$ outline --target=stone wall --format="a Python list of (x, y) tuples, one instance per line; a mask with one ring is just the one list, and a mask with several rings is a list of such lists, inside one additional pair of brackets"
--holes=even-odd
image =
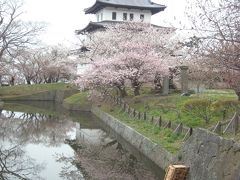
[(47, 91), (34, 94), (24, 96), (20, 96), (11, 98), (6, 98), (2, 100), (11, 101), (52, 101), (61, 102), (66, 98), (72, 95), (77, 93), (79, 91), (77, 90), (72, 89), (70, 90), (61, 90)]
[(166, 169), (170, 163), (171, 164), (173, 162), (174, 156), (163, 148), (157, 144), (153, 142), (148, 138), (147, 138), (133, 129), (124, 124), (112, 116), (102, 111), (98, 108), (93, 106), (92, 110), (92, 114), (93, 113), (98, 117), (113, 130), (119, 135), (133, 146), (136, 148), (143, 154), (157, 165), (162, 169)]
[(193, 134), (184, 145), (179, 156), (182, 158), (182, 163), (190, 167), (190, 171), (189, 178), (191, 180), (240, 180), (240, 145), (232, 140), (228, 140), (221, 137), (215, 134), (203, 129), (195, 129)]
[(140, 134), (133, 129), (124, 124), (112, 116), (102, 111), (98, 107), (93, 107), (92, 112), (97, 116), (114, 131), (124, 139), (136, 148), (148, 158), (151, 160), (162, 169), (166, 169), (170, 164), (182, 164), (190, 167), (190, 170), (188, 178), (190, 180), (240, 180), (240, 145), (232, 140), (228, 140), (221, 137), (215, 134), (204, 129), (194, 129), (192, 136), (185, 142), (178, 155), (174, 156), (158, 145), (154, 143), (149, 139)]

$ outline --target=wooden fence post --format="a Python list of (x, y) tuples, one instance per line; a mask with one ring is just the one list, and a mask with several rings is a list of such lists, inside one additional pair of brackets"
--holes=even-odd
[(152, 116), (151, 119), (151, 123), (155, 122), (154, 121), (154, 116)]
[(238, 133), (239, 125), (239, 113), (237, 113), (234, 121), (234, 134), (236, 135)]
[(158, 121), (159, 129), (162, 125), (162, 117), (160, 115), (159, 119), (159, 123)]
[(141, 114), (142, 113), (138, 112), (138, 117), (139, 121), (141, 118)]
[(164, 128), (164, 129), (167, 128), (171, 128), (171, 121), (169, 121)]
[(136, 115), (136, 110), (134, 108), (133, 110), (133, 115), (134, 119)]
[(191, 136), (193, 133), (193, 129), (194, 128), (190, 127), (190, 131), (189, 135)]
[(146, 120), (147, 119), (146, 114), (146, 112), (144, 112), (144, 120)]

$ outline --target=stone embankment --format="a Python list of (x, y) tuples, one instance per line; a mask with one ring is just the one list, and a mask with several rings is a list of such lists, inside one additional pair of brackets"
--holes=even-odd
[(190, 167), (190, 172), (189, 179), (192, 180), (240, 180), (240, 144), (232, 140), (226, 139), (204, 129), (197, 129), (193, 131), (192, 136), (185, 142), (179, 155), (182, 159), (182, 163)]
[(169, 167), (167, 166), (173, 162), (174, 162), (174, 156), (163, 148), (157, 144), (153, 142), (148, 138), (139, 133), (130, 127), (129, 127), (121, 122), (117, 119), (109, 114), (104, 112), (98, 108), (97, 107), (93, 107), (92, 109), (92, 113), (96, 115), (98, 117), (116, 133), (119, 135), (133, 146), (136, 148), (143, 154), (156, 164), (162, 169)]
[(80, 92), (79, 91), (75, 89), (70, 89), (72, 90), (60, 90), (46, 91), (29, 95), (13, 97), (11, 98), (6, 98), (2, 100), (6, 101), (48, 101), (63, 102), (64, 99), (72, 95), (78, 93), (76, 92)]
[(190, 180), (240, 180), (240, 144), (232, 140), (228, 140), (221, 137), (215, 134), (204, 129), (195, 129), (193, 133), (185, 143), (177, 155), (173, 155), (167, 151), (159, 145), (153, 142), (149, 139), (145, 137), (131, 128), (124, 124), (114, 117), (96, 107), (92, 107), (92, 112), (97, 116), (107, 125), (115, 132), (132, 145), (162, 169), (166, 169), (170, 164), (182, 164), (190, 167), (190, 170), (188, 178)]

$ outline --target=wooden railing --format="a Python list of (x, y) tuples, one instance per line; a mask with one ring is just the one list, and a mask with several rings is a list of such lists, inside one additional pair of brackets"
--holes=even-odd
[[(142, 120), (151, 122), (151, 123), (160, 128), (167, 128), (172, 129), (175, 134), (183, 134), (184, 136), (184, 141), (188, 139), (192, 134), (193, 132), (193, 128), (185, 126), (181, 123), (177, 123), (163, 119), (162, 116), (156, 117), (150, 115), (146, 112), (140, 112), (133, 108), (128, 104), (121, 98), (115, 96), (107, 95), (109, 96), (105, 96), (105, 100), (109, 101), (114, 104), (119, 106), (123, 112), (127, 114), (130, 117), (136, 120)], [(239, 111), (237, 112), (236, 112), (231, 120), (223, 122), (219, 121), (218, 124), (214, 127), (210, 128), (209, 130), (220, 135), (229, 134), (233, 134), (235, 135), (240, 132), (240, 111)]]
[(193, 132), (193, 128), (187, 127), (180, 123), (179, 124), (171, 121), (168, 121), (162, 118), (162, 116), (156, 117), (150, 115), (146, 112), (140, 112), (133, 108), (129, 105), (121, 98), (109, 95), (105, 97), (106, 102), (107, 101), (109, 101), (114, 104), (119, 106), (121, 108), (122, 112), (126, 113), (129, 117), (133, 118), (133, 120), (141, 120), (150, 122), (156, 126), (160, 128), (167, 128), (172, 129), (175, 134), (180, 134), (184, 135), (184, 141), (188, 139), (192, 134)]
[(240, 132), (240, 117), (239, 112), (236, 112), (233, 117), (230, 121), (222, 122), (218, 122), (218, 123), (213, 130), (213, 132), (214, 132), (221, 135), (225, 134), (230, 133), (235, 135)]

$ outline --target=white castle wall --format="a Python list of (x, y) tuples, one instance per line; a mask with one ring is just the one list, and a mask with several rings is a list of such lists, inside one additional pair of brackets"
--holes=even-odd
[(115, 8), (111, 7), (107, 7), (103, 9), (96, 13), (96, 21), (100, 22), (101, 21), (112, 21), (112, 12), (116, 12), (117, 14), (116, 21), (123, 21), (123, 13), (127, 13), (127, 19), (129, 22), (130, 18), (130, 14), (134, 14), (134, 22), (139, 22), (141, 21), (140, 16), (142, 13), (144, 16), (144, 21), (142, 22), (149, 23), (151, 22), (151, 18), (152, 14), (150, 10), (143, 10), (133, 9)]

